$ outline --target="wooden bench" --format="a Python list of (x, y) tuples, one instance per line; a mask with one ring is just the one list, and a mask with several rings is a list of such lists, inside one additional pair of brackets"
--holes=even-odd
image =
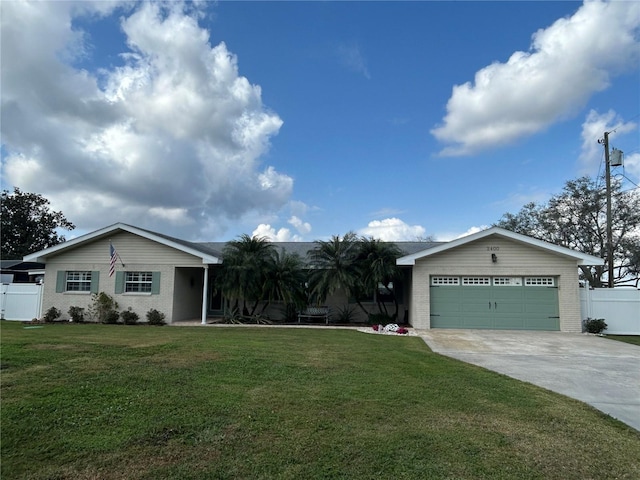
[(321, 306), (319, 307), (315, 306), (313, 307), (308, 307), (304, 310), (298, 313), (298, 323), (301, 323), (302, 318), (313, 320), (311, 319), (324, 319), (327, 326), (329, 322), (329, 306)]

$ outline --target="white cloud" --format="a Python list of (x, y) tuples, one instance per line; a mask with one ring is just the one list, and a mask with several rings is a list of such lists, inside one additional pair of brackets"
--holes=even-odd
[(430, 131), (436, 138), (447, 145), (440, 153), (444, 155), (464, 155), (512, 143), (519, 139), (543, 130), (555, 122), (575, 114), (593, 94), (609, 87), (611, 77), (628, 69), (636, 68), (640, 59), (640, 45), (637, 34), (640, 23), (640, 3), (621, 1), (586, 1), (573, 16), (557, 20), (552, 26), (534, 33), (529, 52), (515, 52), (506, 63), (494, 63), (478, 71), (475, 76), (475, 81), (455, 86), (447, 105), (447, 113), (442, 123)]
[[(616, 139), (630, 132), (637, 132), (638, 126), (635, 122), (626, 122), (612, 110), (610, 110), (602, 115), (592, 109), (588, 114), (582, 126), (582, 147), (579, 161), (581, 174), (586, 174), (595, 177), (599, 169), (600, 164), (604, 165), (604, 150), (603, 145), (597, 142), (604, 138), (604, 132), (610, 132), (609, 136), (610, 152), (615, 145)], [(636, 163), (633, 155), (625, 159), (625, 164), (633, 171), (636, 167)]]
[(297, 235), (291, 233), (289, 229), (285, 228), (281, 228), (277, 230), (269, 224), (260, 224), (252, 233), (252, 237), (259, 238), (265, 238), (272, 242), (281, 242), (298, 241), (302, 241), (301, 237)]
[(472, 226), (466, 231), (462, 233), (446, 232), (436, 233), (435, 237), (437, 241), (445, 241), (445, 242), (468, 236), (481, 231), (485, 230), (490, 227), (487, 225), (482, 225), (480, 226)]
[(288, 223), (295, 227), (297, 231), (301, 234), (305, 235), (311, 232), (312, 227), (310, 223), (301, 221), (301, 219), (294, 215), (288, 221)]
[(634, 179), (636, 184), (640, 183), (640, 153), (636, 152), (624, 156), (624, 166), (628, 176)]
[(371, 237), (385, 241), (410, 241), (425, 236), (426, 231), (424, 227), (417, 225), (409, 225), (400, 219), (396, 218), (389, 218), (381, 220), (377, 220), (369, 222), (368, 226), (358, 231), (360, 235)]
[[(239, 74), (237, 60), (224, 43), (211, 47), (208, 32), (198, 25), (199, 7), (178, 2), (134, 4), (133, 8), (117, 10), (117, 2), (2, 2), (2, 92), (3, 186), (42, 193), (73, 222), (89, 229), (123, 221), (193, 239), (222, 236), (229, 220), (278, 209), (287, 204), (293, 191), (293, 178), (261, 163), (271, 138), (278, 133), (283, 121), (263, 106), (260, 87)], [(101, 15), (119, 14), (127, 45), (122, 47), (123, 65), (92, 72), (74, 66), (93, 51), (89, 34), (79, 29), (74, 20), (98, 21)]]

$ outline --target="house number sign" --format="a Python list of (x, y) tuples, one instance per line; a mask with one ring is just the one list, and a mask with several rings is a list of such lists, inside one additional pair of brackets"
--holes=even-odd
[(487, 246), (486, 249), (488, 251), (495, 252), (500, 250), (500, 247), (498, 246)]

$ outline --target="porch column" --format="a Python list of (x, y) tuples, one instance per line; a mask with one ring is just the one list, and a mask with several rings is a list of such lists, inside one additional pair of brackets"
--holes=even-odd
[(207, 312), (207, 307), (208, 285), (208, 265), (203, 266), (204, 274), (203, 286), (202, 303), (202, 311), (201, 324), (204, 325), (206, 324)]

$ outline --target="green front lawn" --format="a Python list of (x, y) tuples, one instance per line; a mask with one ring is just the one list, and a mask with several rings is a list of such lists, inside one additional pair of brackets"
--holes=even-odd
[(1, 322), (1, 479), (422, 479), (533, 479), (640, 478), (640, 433), (579, 402), (516, 380), (432, 353), (421, 339), (371, 335), (346, 330), (230, 327), (163, 327), (92, 325), (45, 325), (41, 328), (24, 328), (21, 323)]

